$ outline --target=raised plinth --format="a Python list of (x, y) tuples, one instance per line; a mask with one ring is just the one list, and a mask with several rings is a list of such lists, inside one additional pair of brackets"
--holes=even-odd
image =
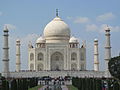
[[(103, 71), (41, 71), (37, 72), (33, 71), (29, 71), (25, 72), (10, 72), (10, 77), (19, 78), (35, 77), (39, 77), (46, 76), (55, 77), (64, 76), (62, 77), (66, 76), (79, 77), (84, 77), (82, 78), (87, 77), (96, 77), (100, 78), (105, 77), (109, 77), (107, 76), (105, 75), (107, 74)], [(108, 76), (110, 77), (112, 76)]]

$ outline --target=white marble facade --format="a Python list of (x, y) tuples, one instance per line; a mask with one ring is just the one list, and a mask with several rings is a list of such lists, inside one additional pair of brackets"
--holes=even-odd
[(43, 36), (40, 36), (36, 41), (36, 43), (34, 47), (32, 44), (29, 44), (28, 49), (28, 64), (29, 70), (41, 71), (46, 70), (55, 71), (74, 70), (72, 71), (81, 70), (86, 70), (86, 48), (85, 43), (80, 44), (78, 39), (72, 36), (71, 35), (70, 30), (68, 26), (60, 17), (56, 16), (51, 22), (47, 24), (43, 32)]
[(108, 63), (111, 57), (111, 53), (110, 36), (110, 28), (107, 26), (105, 29), (105, 34), (106, 38), (105, 45), (105, 54), (106, 70), (104, 71), (99, 71), (99, 58), (98, 45), (98, 41), (99, 40), (95, 39), (94, 44), (94, 71), (86, 70), (86, 46), (85, 41), (81, 43), (80, 43), (78, 39), (73, 36), (71, 36), (71, 31), (66, 23), (58, 16), (58, 11), (55, 18), (45, 26), (43, 33), (43, 35), (39, 37), (36, 41), (35, 46), (34, 46), (30, 43), (29, 42), (28, 49), (28, 64), (29, 70), (21, 70), (21, 66), (20, 57), (21, 53), (20, 52), (20, 40), (17, 40), (16, 43), (16, 72), (10, 72), (9, 69), (9, 51), (8, 36), (9, 36), (8, 32), (9, 32), (7, 27), (5, 25), (4, 31), (3, 29), (4, 34), (4, 38), (3, 55), (3, 69), (2, 76), (7, 77), (17, 77), (15, 78), (22, 77), (33, 77), (46, 76), (46, 75), (54, 77), (59, 76), (66, 76), (66, 75), (82, 77), (111, 77), (111, 76), (108, 70)]

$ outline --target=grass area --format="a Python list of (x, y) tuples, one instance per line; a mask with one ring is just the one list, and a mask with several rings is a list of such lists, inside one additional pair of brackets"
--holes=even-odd
[(79, 90), (77, 88), (72, 85), (67, 85), (68, 89), (69, 90)]
[(37, 90), (43, 86), (41, 85), (31, 88), (27, 89), (29, 90)]

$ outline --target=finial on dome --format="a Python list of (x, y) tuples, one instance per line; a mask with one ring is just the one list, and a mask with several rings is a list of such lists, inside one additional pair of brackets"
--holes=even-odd
[(56, 9), (56, 17), (58, 17), (58, 9)]

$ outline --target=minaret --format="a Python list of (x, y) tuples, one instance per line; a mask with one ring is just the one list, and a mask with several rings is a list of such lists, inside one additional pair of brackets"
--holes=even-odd
[(99, 59), (98, 46), (98, 40), (96, 38), (94, 41), (94, 71), (99, 71)]
[(9, 53), (8, 40), (8, 35), (9, 37), (8, 31), (9, 33), (7, 26), (4, 26), (4, 31), (3, 29), (4, 35), (2, 36), (4, 36), (3, 49), (3, 71), (2, 75), (7, 78), (8, 76), (9, 78)]
[(18, 38), (16, 41), (16, 72), (20, 72), (21, 68), (20, 55), (20, 40)]
[(106, 71), (108, 71), (108, 63), (111, 58), (111, 51), (110, 38), (110, 28), (107, 26), (105, 29), (105, 34), (106, 38), (105, 45), (105, 55), (106, 67)]

